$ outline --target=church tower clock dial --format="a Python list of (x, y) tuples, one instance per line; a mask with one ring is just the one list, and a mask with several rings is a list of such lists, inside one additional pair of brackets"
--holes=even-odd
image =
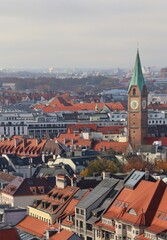
[(131, 100), (131, 101), (130, 105), (132, 109), (137, 109), (138, 107), (138, 101), (136, 100)]
[(138, 50), (137, 52), (136, 59), (134, 68), (133, 73), (132, 79), (131, 79), (128, 91), (128, 136), (130, 145), (131, 145), (134, 152), (138, 151), (138, 150), (143, 143), (144, 145), (144, 140), (147, 135), (147, 124), (148, 119), (147, 104), (147, 89), (143, 75), (141, 65), (140, 58)]

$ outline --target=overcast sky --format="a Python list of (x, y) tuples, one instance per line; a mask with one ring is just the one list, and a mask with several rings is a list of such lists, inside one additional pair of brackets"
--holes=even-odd
[(35, 67), (39, 68), (50, 67), (94, 67), (102, 68), (125, 67), (133, 67), (135, 59), (137, 44), (139, 45), (141, 60), (143, 66), (167, 66), (167, 0), (68, 0), (0, 0), (0, 67), (11, 68), (30, 68)]

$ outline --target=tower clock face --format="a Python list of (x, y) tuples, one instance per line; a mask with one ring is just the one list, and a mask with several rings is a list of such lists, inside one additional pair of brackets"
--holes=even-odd
[(146, 100), (143, 100), (142, 103), (142, 108), (145, 109), (146, 109)]
[(137, 109), (138, 107), (138, 101), (136, 100), (131, 100), (131, 101), (130, 105), (132, 109)]

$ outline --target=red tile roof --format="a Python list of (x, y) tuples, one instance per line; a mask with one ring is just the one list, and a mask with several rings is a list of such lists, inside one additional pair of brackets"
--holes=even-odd
[(163, 231), (167, 231), (167, 208), (166, 204), (167, 196), (167, 188), (166, 188), (160, 203), (158, 207), (157, 211), (152, 222), (151, 226), (147, 228), (147, 231), (155, 233), (159, 233)]
[(17, 224), (16, 227), (26, 232), (39, 237), (43, 237), (45, 232), (46, 231), (48, 227), (48, 223), (38, 219), (30, 216), (27, 216)]
[[(34, 107), (35, 109), (39, 109), (39, 108), (43, 110), (43, 112), (48, 112), (65, 111), (70, 111), (75, 112), (73, 111), (90, 110), (95, 110), (97, 103), (80, 103), (74, 104), (66, 99), (62, 97), (55, 97), (54, 99), (50, 100), (47, 105), (36, 104)], [(117, 103), (98, 103), (98, 108), (101, 109), (105, 106), (112, 110), (124, 110), (124, 109), (123, 105), (119, 102), (115, 102)]]
[[(104, 215), (104, 217), (112, 219), (114, 218), (118, 218), (123, 221), (126, 222), (140, 226), (148, 226), (150, 225), (160, 201), (162, 197), (166, 187), (166, 184), (160, 180), (156, 182), (150, 182), (143, 180), (142, 180), (134, 190), (132, 189), (124, 188), (115, 200), (108, 210)], [(122, 211), (123, 207), (126, 208), (124, 212), (120, 215)]]
[(20, 238), (18, 234), (16, 229), (14, 228), (9, 228), (5, 229), (0, 229), (0, 240), (20, 240)]
[[(70, 204), (70, 201), (72, 197), (79, 189), (80, 188), (76, 187), (66, 186), (64, 189), (55, 187), (43, 198), (41, 202), (37, 207), (38, 209), (42, 209), (43, 211), (43, 203), (48, 203), (48, 206), (46, 206), (45, 211), (50, 213), (54, 214), (60, 211), (60, 210), (63, 206), (69, 202)], [(74, 207), (74, 202), (72, 202), (70, 206), (69, 204), (69, 211), (71, 209)], [(67, 204), (67, 209), (68, 209), (68, 205)], [(67, 210), (66, 214), (67, 214), (68, 210)], [(53, 208), (55, 209), (52, 209)], [(65, 210), (64, 211), (65, 213)]]
[(105, 151), (111, 149), (113, 149), (115, 152), (120, 153), (126, 153), (129, 146), (129, 143), (127, 142), (122, 142), (106, 141), (96, 141), (95, 143), (94, 141), (92, 148), (97, 151)]
[(99, 127), (98, 126), (97, 131), (102, 133), (105, 134), (119, 134), (124, 132), (124, 128), (126, 127), (122, 126), (102, 126), (104, 127)]
[(67, 240), (71, 238), (74, 234), (73, 232), (63, 229), (62, 231), (55, 234), (51, 237), (50, 236), (49, 240), (61, 240), (59, 239), (63, 240)]
[(65, 209), (64, 210), (59, 217), (59, 219), (65, 219), (62, 221), (62, 225), (69, 226), (73, 225), (73, 221), (71, 221), (66, 217), (69, 216), (74, 216), (75, 214), (75, 207), (79, 202), (80, 201), (84, 198), (89, 194), (91, 190), (89, 188), (82, 197), (83, 198), (77, 199), (73, 198), (69, 203)]
[(21, 136), (14, 136), (13, 138), (9, 138), (2, 141), (0, 141), (0, 154), (8, 153), (9, 154), (16, 154), (19, 156), (26, 156), (33, 157), (41, 155), (42, 150), (46, 142), (46, 140), (42, 139), (39, 142), (38, 139), (33, 139), (31, 138), (25, 139)]
[(151, 238), (147, 238), (143, 235), (145, 234), (141, 234), (141, 235), (135, 237), (136, 240), (149, 240)]
[(90, 147), (91, 145), (91, 143), (92, 141), (88, 139), (85, 139), (81, 138), (80, 134), (67, 133), (63, 133), (59, 135), (60, 136), (56, 138), (57, 141), (69, 147), (72, 146), (74, 147), (75, 145), (76, 147), (83, 146)]

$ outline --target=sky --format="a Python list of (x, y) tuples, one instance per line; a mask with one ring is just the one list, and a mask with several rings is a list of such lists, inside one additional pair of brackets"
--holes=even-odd
[(142, 0), (138, 1), (132, 0), (0, 0), (0, 68), (46, 68), (50, 67), (61, 68), (116, 68), (133, 67), (135, 59), (137, 46), (139, 49), (142, 65), (147, 67), (152, 66), (164, 67), (167, 66), (167, 13), (166, 15), (167, 4), (167, 0)]

